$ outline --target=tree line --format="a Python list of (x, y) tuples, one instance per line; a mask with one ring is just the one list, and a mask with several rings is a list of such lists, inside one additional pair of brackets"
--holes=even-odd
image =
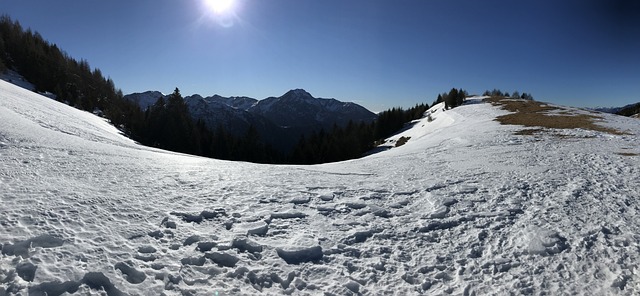
[(438, 103), (444, 102), (445, 108), (446, 110), (457, 107), (462, 105), (468, 96), (467, 90), (453, 88), (447, 93), (443, 93), (438, 95), (437, 99), (433, 103), (434, 105)]
[(483, 94), (483, 96), (502, 97), (518, 99), (532, 100), (534, 99), (532, 95), (528, 93), (524, 92), (521, 95), (518, 91), (514, 91), (511, 95), (509, 92), (502, 92), (501, 90), (497, 89), (490, 90), (492, 91), (486, 90)]
[(373, 123), (351, 122), (345, 126), (334, 125), (332, 129), (316, 131), (300, 136), (298, 143), (291, 152), (286, 153), (277, 150), (265, 143), (255, 127), (250, 127), (244, 136), (239, 137), (231, 135), (221, 126), (211, 129), (200, 120), (193, 120), (178, 88), (166, 99), (161, 97), (151, 106), (144, 111), (135, 103), (124, 99), (121, 91), (110, 78), (106, 78), (98, 68), (92, 68), (86, 60), (76, 60), (32, 30), (23, 28), (18, 21), (13, 21), (8, 15), (0, 16), (0, 71), (14, 70), (34, 85), (37, 92), (49, 92), (55, 94), (57, 100), (77, 108), (103, 116), (130, 138), (144, 145), (185, 153), (221, 159), (267, 163), (310, 164), (345, 160), (360, 157), (374, 147), (376, 141), (390, 136), (404, 127), (408, 122), (420, 118), (428, 108), (428, 104), (419, 104), (409, 109), (393, 108), (380, 113)]
[(143, 114), (136, 138), (143, 144), (167, 150), (208, 157), (227, 160), (235, 160), (266, 163), (277, 163), (282, 162), (283, 156), (277, 151), (261, 140), (256, 128), (251, 126), (243, 137), (237, 137), (225, 131), (222, 126), (218, 126), (215, 130), (211, 130), (202, 120), (194, 120), (178, 88), (176, 88), (173, 93), (166, 98), (160, 96), (155, 103), (146, 110)]
[(99, 69), (92, 69), (86, 60), (75, 60), (55, 45), (48, 42), (38, 33), (22, 27), (18, 21), (12, 21), (10, 17), (3, 15), (0, 19), (0, 71), (13, 70), (19, 73), (27, 80), (33, 84), (37, 92), (49, 92), (56, 95), (56, 99), (82, 110), (99, 113), (110, 119), (113, 124), (117, 126), (130, 128), (134, 117), (141, 117), (142, 113), (139, 107), (131, 102), (124, 100), (121, 90), (117, 89), (113, 81), (109, 78), (105, 78)]
[(359, 158), (372, 149), (384, 139), (396, 133), (406, 126), (406, 124), (414, 120), (422, 117), (429, 107), (427, 104), (418, 104), (413, 107), (406, 110), (398, 107), (379, 113), (377, 118), (374, 122), (370, 123), (361, 122), (357, 123), (350, 121), (345, 127), (341, 127), (334, 125), (332, 129), (327, 132), (323, 129), (317, 132), (313, 132), (310, 136), (301, 136), (291, 155), (287, 158), (286, 162), (293, 164), (311, 164), (333, 162), (350, 159)]

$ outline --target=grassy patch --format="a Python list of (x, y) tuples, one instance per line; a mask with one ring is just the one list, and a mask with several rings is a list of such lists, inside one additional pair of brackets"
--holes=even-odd
[(395, 147), (399, 147), (405, 144), (411, 137), (407, 137), (403, 136), (399, 138), (396, 142)]
[[(595, 120), (603, 118), (593, 115), (579, 114), (573, 113), (568, 110), (550, 106), (540, 102), (528, 100), (509, 99), (502, 97), (490, 97), (485, 100), (506, 110), (515, 113), (500, 116), (495, 119), (502, 124), (554, 129), (582, 129), (603, 132), (618, 135), (626, 134), (618, 130), (601, 126), (596, 124)], [(517, 132), (517, 134), (526, 135), (532, 135), (542, 131), (542, 129), (528, 129)], [(558, 111), (553, 114), (548, 113), (551, 111)]]

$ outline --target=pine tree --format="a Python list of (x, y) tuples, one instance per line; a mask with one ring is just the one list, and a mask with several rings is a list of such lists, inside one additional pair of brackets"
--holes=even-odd
[(456, 106), (461, 106), (466, 98), (466, 92), (464, 90), (460, 89), (461, 90), (458, 90), (456, 97)]
[(446, 107), (451, 108), (455, 108), (457, 105), (457, 99), (459, 95), (459, 93), (457, 89), (456, 88), (452, 88), (445, 98), (444, 97), (445, 101)]

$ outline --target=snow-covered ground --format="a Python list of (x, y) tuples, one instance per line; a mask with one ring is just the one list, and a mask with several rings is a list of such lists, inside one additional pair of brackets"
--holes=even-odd
[(25, 78), (18, 73), (12, 70), (7, 70), (4, 72), (0, 72), (0, 79), (21, 87), (30, 90), (34, 91), (35, 87), (32, 83), (28, 82)]
[(627, 136), (582, 130), (561, 131), (564, 135), (517, 136), (512, 133), (521, 127), (501, 125), (492, 119), (507, 112), (478, 100), (444, 113), (439, 105), (430, 110), (432, 120), (422, 119), (401, 135), (412, 137), (405, 145), (357, 160), (313, 166), (280, 166), (220, 161), (178, 154), (140, 146), (124, 137), (102, 119), (0, 81), (0, 295), (60, 295), (64, 293), (122, 295), (358, 295), (390, 295), (443, 294), (466, 295), (515, 294), (637, 295), (640, 291), (640, 161), (638, 141), (640, 120), (602, 114), (606, 125), (627, 131)]

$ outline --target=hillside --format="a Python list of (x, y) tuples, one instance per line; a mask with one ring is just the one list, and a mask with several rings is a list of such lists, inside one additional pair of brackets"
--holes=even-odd
[[(590, 119), (606, 131), (583, 128), (561, 129), (502, 124), (496, 120), (512, 113), (479, 98), (471, 99), (465, 105), (444, 112), (440, 103), (405, 131), (388, 140), (389, 146), (401, 137), (411, 137), (405, 144), (361, 159), (313, 166), (277, 166), (215, 160), (174, 153), (137, 145), (100, 118), (0, 81), (0, 294), (60, 295), (66, 292), (84, 295), (101, 290), (108, 295), (316, 295), (523, 294), (632, 295), (640, 293), (640, 225), (639, 216), (640, 150), (637, 144), (640, 127), (637, 120), (604, 113)], [(543, 116), (575, 116), (589, 112), (557, 106), (552, 110), (540, 111)]]
[(615, 114), (626, 116), (637, 118), (639, 118), (640, 116), (640, 103), (635, 103), (637, 104), (631, 104), (621, 108), (615, 112), (617, 113)]

